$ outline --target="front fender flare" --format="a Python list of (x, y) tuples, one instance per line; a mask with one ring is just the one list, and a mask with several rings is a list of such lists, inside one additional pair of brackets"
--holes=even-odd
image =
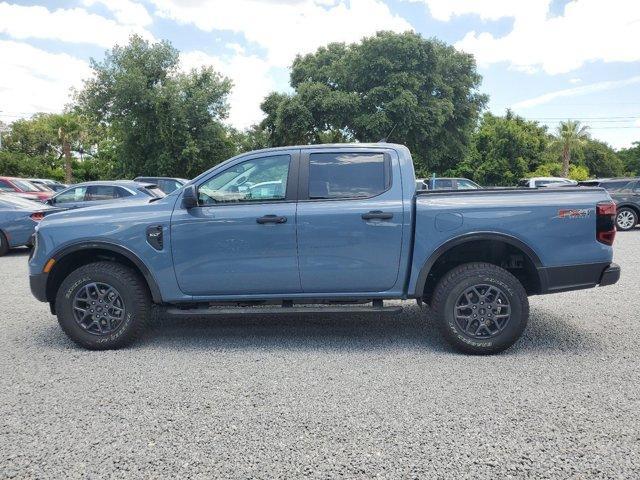
[(65, 246), (54, 252), (54, 254), (50, 257), (58, 261), (70, 254), (84, 250), (93, 249), (98, 249), (110, 251), (120, 254), (132, 262), (142, 274), (149, 288), (154, 303), (162, 303), (162, 298), (160, 289), (151, 271), (144, 262), (131, 250), (118, 244), (104, 241), (96, 241), (92, 240), (75, 243)]

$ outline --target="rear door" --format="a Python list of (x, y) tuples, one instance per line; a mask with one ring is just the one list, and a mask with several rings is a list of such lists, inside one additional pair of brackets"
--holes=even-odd
[(357, 148), (349, 149), (341, 148), (333, 151), (328, 149), (310, 149), (302, 151), (297, 221), (298, 225), (298, 246), (302, 291), (311, 293), (380, 292), (391, 289), (397, 283), (403, 230), (403, 211), (401, 174), (395, 151), (386, 149)]

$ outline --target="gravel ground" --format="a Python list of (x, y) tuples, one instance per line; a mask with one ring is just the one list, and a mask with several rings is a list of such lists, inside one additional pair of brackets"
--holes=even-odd
[(509, 351), (494, 357), (473, 357), (451, 352), (430, 321), (413, 303), (406, 302), (404, 313), (396, 317), (321, 315), (253, 319), (177, 320), (154, 326), (139, 344), (123, 351), (87, 352), (67, 341), (47, 307), (30, 297), (24, 251), (0, 258), (0, 478), (93, 478), (116, 477), (155, 478), (391, 477), (416, 478), (500, 478), (511, 477), (580, 478), (640, 478), (640, 323), (636, 315), (640, 308), (640, 231), (617, 235), (616, 260), (623, 268), (622, 280), (613, 287), (531, 298), (531, 319), (525, 336)]

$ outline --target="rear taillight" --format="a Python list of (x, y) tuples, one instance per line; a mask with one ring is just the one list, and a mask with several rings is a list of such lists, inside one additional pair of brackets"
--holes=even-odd
[(44, 213), (42, 212), (34, 212), (36, 213), (32, 213), (30, 216), (31, 219), (37, 222), (41, 221), (44, 217)]
[(599, 242), (608, 245), (612, 245), (614, 241), (616, 232), (615, 222), (616, 212), (616, 205), (612, 202), (602, 202), (597, 204), (596, 209), (596, 213), (597, 217), (596, 222), (596, 237)]

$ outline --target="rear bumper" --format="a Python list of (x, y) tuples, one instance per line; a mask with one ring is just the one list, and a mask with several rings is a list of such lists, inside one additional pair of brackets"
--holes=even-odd
[(598, 285), (603, 286), (615, 284), (619, 280), (621, 270), (618, 264), (612, 263), (598, 263), (594, 264), (588, 264), (554, 267), (539, 268), (539, 277), (541, 281), (541, 293), (545, 294), (590, 288), (592, 288)]
[(31, 275), (29, 276), (30, 288), (33, 295), (36, 299), (42, 302), (47, 302), (46, 290), (47, 280), (48, 275), (44, 273), (41, 274)]
[(601, 276), (599, 283), (600, 286), (604, 286), (611, 285), (617, 283), (620, 277), (621, 271), (620, 267), (617, 263), (612, 263), (609, 267), (604, 270)]

